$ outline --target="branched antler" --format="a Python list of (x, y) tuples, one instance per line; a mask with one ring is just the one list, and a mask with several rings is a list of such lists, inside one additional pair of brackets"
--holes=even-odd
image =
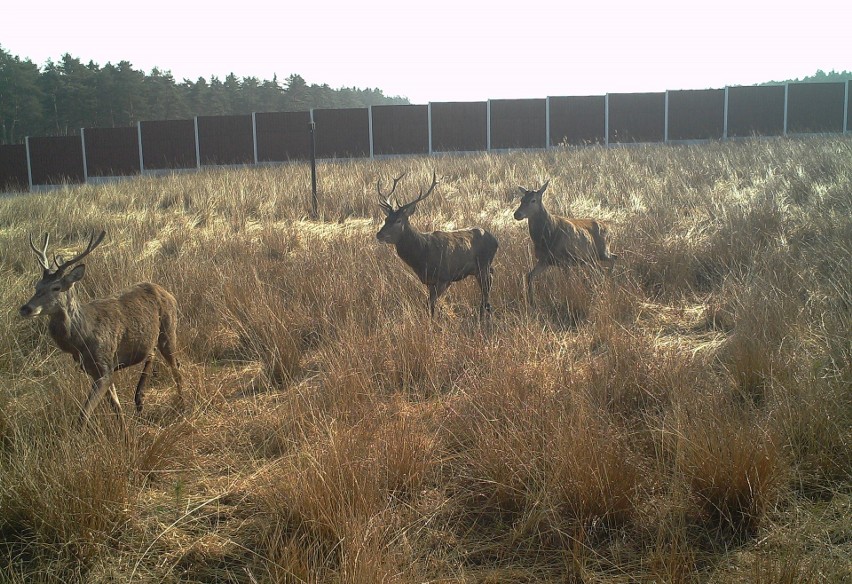
[(420, 190), (419, 196), (414, 200), (400, 207), (401, 208), (407, 208), (415, 205), (419, 202), (427, 198), (431, 194), (438, 183), (437, 177), (435, 171), (433, 171), (433, 176), (431, 184), (424, 195), (422, 188)]
[(383, 194), (381, 190), (381, 178), (377, 182), (377, 191), (380, 198), (379, 205), (386, 214), (393, 212), (394, 209), (390, 199), (394, 192), (399, 182), (407, 173), (405, 172), (393, 179), (393, 186), (391, 191), (386, 195)]
[(49, 242), (49, 234), (45, 232), (43, 247), (40, 251), (35, 245), (32, 238), (32, 233), (29, 237), (29, 243), (31, 248), (36, 255), (38, 262), (45, 271), (50, 271), (50, 263), (46, 255), (47, 249)]
[[(85, 250), (68, 261), (63, 261), (62, 257), (54, 255), (53, 262), (56, 268), (55, 273), (63, 272), (69, 266), (81, 260), (94, 250), (103, 240), (105, 236), (105, 231), (103, 231), (96, 237), (94, 231), (91, 234), (89, 242)], [(49, 234), (45, 234), (42, 249), (38, 249), (35, 245), (32, 239), (32, 234), (29, 238), (30, 246), (36, 256), (38, 262), (46, 272), (51, 272), (50, 261), (46, 255), (49, 242)]]

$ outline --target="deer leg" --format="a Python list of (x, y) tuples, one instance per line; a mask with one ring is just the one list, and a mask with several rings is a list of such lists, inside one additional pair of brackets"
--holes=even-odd
[(176, 332), (173, 330), (166, 334), (161, 334), (158, 343), (158, 348), (164, 359), (169, 366), (170, 370), (175, 382), (179, 400), (182, 405), (184, 403), (183, 386), (182, 376), (180, 370), (180, 363), (176, 355)]
[(527, 299), (530, 306), (534, 306), (534, 301), (532, 281), (535, 277), (546, 269), (548, 265), (542, 261), (538, 261), (531, 271), (526, 276)]
[(137, 414), (142, 412), (143, 406), (144, 389), (152, 367), (153, 361), (153, 356), (149, 356), (144, 363), (143, 369), (138, 382), (137, 385), (134, 398), (136, 410)]
[(491, 313), (491, 306), (489, 300), (493, 280), (491, 267), (489, 266), (480, 271), (477, 277), (481, 290), (480, 320), (482, 319)]
[(439, 282), (429, 286), (429, 302), (430, 316), (434, 319), (435, 310), (435, 306), (438, 299), (447, 289), (450, 283), (448, 282)]
[(116, 389), (114, 384), (110, 383), (108, 393), (109, 403), (113, 411), (116, 415), (126, 443), (129, 441), (129, 436), (121, 405), (117, 393)]
[(76, 423), (76, 428), (80, 429), (86, 425), (91, 414), (94, 409), (107, 392), (110, 384), (110, 374), (107, 373), (94, 381), (92, 388), (83, 406), (79, 417)]

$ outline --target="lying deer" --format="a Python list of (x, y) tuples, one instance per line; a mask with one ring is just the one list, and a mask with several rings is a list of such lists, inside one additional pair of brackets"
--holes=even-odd
[(174, 297), (159, 285), (145, 282), (134, 285), (117, 296), (83, 303), (78, 299), (74, 285), (85, 275), (85, 264), (72, 265), (89, 255), (103, 240), (106, 232), (101, 232), (96, 239), (93, 232), (86, 250), (68, 261), (54, 255), (52, 268), (46, 254), (50, 235), (45, 235), (42, 250), (37, 249), (30, 235), (30, 245), (43, 269), (42, 278), (35, 285), (35, 295), (19, 310), (21, 317), (30, 318), (43, 314), (49, 316), (49, 334), (58, 347), (70, 355), (92, 379), (93, 385), (77, 422), (78, 427), (84, 426), (95, 407), (107, 393), (112, 407), (126, 436), (126, 427), (115, 387), (110, 381), (112, 372), (144, 362), (144, 366), (135, 393), (136, 412), (142, 411), (144, 386), (151, 369), (154, 353), (157, 348), (170, 367), (177, 386), (178, 394), (182, 402), (182, 379), (175, 354), (177, 305)]
[(513, 215), (516, 220), (528, 219), (528, 225), (537, 262), (526, 277), (528, 303), (534, 304), (532, 279), (551, 266), (568, 266), (584, 263), (606, 262), (611, 264), (618, 257), (609, 251), (607, 226), (595, 219), (578, 219), (551, 215), (543, 205), (542, 196), (548, 185), (549, 179), (539, 190), (528, 190), (522, 187), (518, 187), (523, 195), (520, 205)]
[(409, 219), (416, 209), (416, 205), (431, 194), (438, 182), (434, 172), (431, 185), (424, 194), (421, 187), (418, 198), (394, 209), (390, 199), (403, 176), (393, 179), (393, 186), (389, 194), (384, 195), (381, 190), (381, 179), (376, 183), (380, 200), (379, 204), (386, 216), (385, 222), (377, 234), (378, 241), (395, 245), (398, 256), (409, 265), (420, 280), (428, 287), (430, 316), (434, 317), (436, 301), (452, 283), (473, 275), (477, 280), (481, 290), (480, 319), (490, 312), (489, 296), (492, 283), (492, 263), (498, 248), (498, 241), (491, 233), (480, 228), (474, 228), (446, 232), (441, 230), (423, 234), (410, 226)]

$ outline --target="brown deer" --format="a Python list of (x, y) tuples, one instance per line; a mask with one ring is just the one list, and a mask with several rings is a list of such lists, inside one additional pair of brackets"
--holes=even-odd
[(380, 199), (379, 204), (386, 217), (385, 222), (377, 234), (378, 241), (395, 245), (398, 256), (411, 268), (420, 280), (428, 287), (430, 316), (434, 317), (436, 302), (452, 283), (473, 275), (477, 280), (481, 290), (480, 319), (490, 313), (489, 296), (492, 284), (492, 269), (491, 265), (498, 248), (498, 241), (491, 233), (481, 228), (423, 233), (411, 227), (409, 219), (416, 209), (416, 205), (430, 195), (439, 183), (433, 171), (432, 184), (424, 194), (421, 187), (418, 198), (394, 208), (390, 199), (405, 173), (394, 179), (391, 192), (384, 196), (381, 189), (381, 179), (377, 183), (377, 189)]
[(533, 278), (551, 266), (569, 266), (579, 264), (592, 264), (596, 262), (605, 262), (611, 265), (617, 257), (609, 251), (607, 226), (594, 219), (578, 219), (551, 215), (543, 205), (542, 196), (548, 185), (549, 179), (537, 190), (528, 190), (522, 187), (518, 187), (523, 195), (520, 205), (513, 215), (516, 220), (528, 219), (528, 225), (537, 262), (526, 277), (527, 296), (530, 304), (534, 303), (532, 283)]
[(30, 318), (43, 314), (49, 316), (49, 334), (60, 350), (68, 353), (92, 379), (93, 384), (77, 422), (77, 427), (85, 426), (93, 410), (106, 394), (126, 437), (126, 427), (115, 387), (111, 382), (112, 372), (144, 362), (143, 368), (135, 393), (136, 412), (142, 411), (144, 386), (151, 369), (155, 348), (159, 350), (172, 372), (182, 402), (182, 379), (176, 354), (176, 299), (160, 285), (145, 282), (134, 285), (117, 296), (83, 303), (78, 299), (74, 285), (85, 275), (85, 264), (72, 265), (89, 255), (102, 241), (105, 235), (103, 231), (96, 238), (93, 231), (86, 249), (67, 262), (54, 255), (52, 268), (47, 256), (49, 235), (45, 234), (42, 250), (37, 248), (30, 237), (30, 245), (43, 269), (42, 277), (35, 285), (35, 295), (19, 310), (21, 317)]

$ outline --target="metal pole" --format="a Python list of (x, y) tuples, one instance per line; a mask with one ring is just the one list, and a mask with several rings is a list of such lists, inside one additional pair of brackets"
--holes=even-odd
[(309, 121), (310, 143), (311, 180), (312, 190), (312, 218), (317, 220), (318, 216), (317, 180), (316, 167), (316, 157), (315, 122)]

